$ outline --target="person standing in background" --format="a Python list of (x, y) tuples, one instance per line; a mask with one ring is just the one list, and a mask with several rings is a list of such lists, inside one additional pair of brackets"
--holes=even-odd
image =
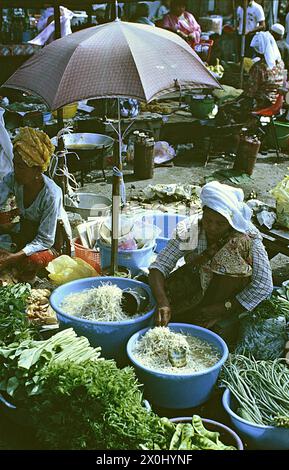
[(135, 16), (134, 21), (136, 23), (144, 24), (152, 26), (156, 26), (155, 25), (149, 18), (150, 11), (149, 6), (147, 3), (143, 2), (144, 3), (139, 3), (137, 4)]
[[(252, 57), (254, 51), (250, 48), (250, 44), (255, 33), (265, 30), (265, 14), (263, 9), (261, 5), (254, 1), (250, 0), (248, 3), (247, 11), (246, 26), (246, 36), (245, 57)], [(239, 5), (237, 9), (237, 29), (239, 37), (241, 38), (243, 31), (244, 1), (245, 0), (240, 0)]]
[(284, 38), (285, 30), (284, 26), (278, 23), (276, 23), (272, 25), (271, 29), (271, 33), (273, 36), (277, 44), (279, 50), (286, 69), (288, 70), (289, 68), (289, 45)]
[[(39, 34), (33, 39), (28, 43), (42, 46), (51, 43), (55, 38), (55, 29), (54, 12), (54, 8), (51, 7), (46, 9), (38, 22), (37, 27)], [(73, 12), (62, 6), (60, 6), (60, 16), (61, 34), (61, 38), (72, 33), (71, 26), (71, 20), (74, 16)]]
[(167, 15), (170, 11), (170, 0), (162, 0), (155, 14), (155, 22), (156, 26), (161, 26), (162, 21), (165, 15)]
[(163, 28), (171, 31), (177, 33), (181, 37), (187, 41), (192, 47), (200, 42), (201, 32), (201, 27), (197, 22), (192, 14), (186, 11), (186, 0), (172, 0), (171, 5), (170, 13), (164, 16), (162, 24)]

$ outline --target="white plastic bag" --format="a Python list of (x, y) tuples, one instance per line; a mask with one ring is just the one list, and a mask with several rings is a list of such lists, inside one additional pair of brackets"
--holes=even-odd
[(159, 164), (161, 164), (170, 161), (175, 157), (176, 153), (173, 147), (169, 145), (169, 143), (165, 141), (159, 141), (155, 143), (154, 150), (154, 163)]
[(13, 171), (13, 146), (8, 133), (6, 129), (3, 116), (5, 111), (4, 109), (0, 108), (0, 181), (2, 181), (5, 176), (9, 173)]

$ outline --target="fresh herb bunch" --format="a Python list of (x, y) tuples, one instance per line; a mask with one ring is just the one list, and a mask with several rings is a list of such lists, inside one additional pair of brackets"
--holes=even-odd
[(274, 293), (273, 293), (271, 297), (267, 299), (262, 302), (255, 308), (253, 312), (249, 312), (246, 316), (249, 316), (251, 321), (257, 321), (272, 318), (276, 318), (283, 315), (289, 322), (289, 301), (283, 297)]
[(166, 431), (162, 420), (153, 413), (146, 410), (143, 404), (143, 399), (139, 384), (132, 368), (128, 367), (119, 370), (114, 361), (103, 360), (94, 362), (90, 361), (79, 364), (68, 362), (52, 362), (41, 370), (40, 375), (43, 386), (41, 395), (30, 401), (30, 412), (38, 429), (38, 436), (43, 443), (51, 449), (138, 449), (142, 443), (149, 443), (151, 449), (156, 442), (161, 446), (166, 442)]
[(31, 325), (26, 314), (27, 301), (31, 291), (30, 284), (15, 284), (17, 285), (0, 287), (0, 344), (8, 344), (17, 341), (21, 341), (33, 337), (36, 331)]

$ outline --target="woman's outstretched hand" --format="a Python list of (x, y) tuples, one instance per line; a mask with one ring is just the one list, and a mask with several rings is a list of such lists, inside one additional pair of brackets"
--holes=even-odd
[(159, 306), (156, 308), (155, 317), (156, 326), (167, 326), (170, 321), (171, 317), (171, 310), (170, 306)]

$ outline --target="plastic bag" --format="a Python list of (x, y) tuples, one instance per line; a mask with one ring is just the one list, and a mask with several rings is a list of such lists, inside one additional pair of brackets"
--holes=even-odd
[(49, 263), (46, 269), (49, 273), (49, 278), (53, 281), (58, 285), (61, 285), (71, 281), (89, 277), (95, 277), (99, 276), (95, 269), (83, 260), (79, 258), (72, 258), (66, 255), (62, 255)]
[(253, 355), (256, 360), (273, 360), (282, 356), (287, 338), (286, 325), (286, 320), (284, 316), (280, 316), (276, 318), (271, 318), (255, 321), (250, 318), (241, 320), (239, 340), (235, 352), (237, 354)]
[(279, 224), (285, 227), (289, 228), (289, 176), (286, 176), (272, 191), (271, 189), (271, 193), (276, 200), (276, 208), (277, 220)]
[(159, 141), (155, 143), (154, 150), (154, 163), (159, 164), (161, 164), (167, 162), (171, 160), (175, 157), (176, 153), (173, 147), (169, 145), (169, 143), (165, 141)]
[(5, 110), (0, 107), (0, 181), (8, 174), (13, 171), (13, 146), (11, 140), (7, 131), (5, 127), (4, 117), (3, 117)]

